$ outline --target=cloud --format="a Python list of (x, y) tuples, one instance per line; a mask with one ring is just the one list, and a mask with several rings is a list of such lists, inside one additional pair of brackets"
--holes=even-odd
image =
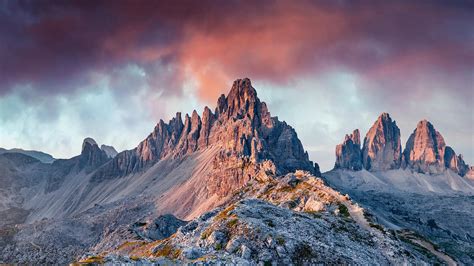
[[(472, 132), (472, 110), (474, 75), (474, 30), (472, 19), (474, 5), (469, 1), (286, 1), (149, 1), (145, 0), (93, 1), (52, 1), (5, 1), (0, 3), (0, 98), (2, 105), (0, 116), (9, 121), (27, 116), (29, 123), (56, 125), (62, 120), (77, 119), (83, 124), (74, 129), (81, 133), (93, 124), (100, 127), (99, 119), (108, 119), (116, 124), (106, 123), (100, 132), (114, 130), (115, 125), (137, 125), (141, 136), (145, 131), (145, 123), (149, 124), (180, 110), (189, 112), (194, 108), (201, 109), (204, 103), (213, 107), (219, 94), (227, 92), (233, 79), (249, 76), (256, 84), (264, 84), (275, 91), (269, 98), (277, 108), (272, 112), (286, 116), (290, 124), (296, 124), (307, 146), (322, 152), (336, 140), (317, 142), (325, 135), (340, 136), (355, 127), (345, 116), (357, 114), (357, 118), (370, 123), (382, 111), (395, 112), (403, 123), (413, 123), (408, 112), (436, 118), (459, 117), (458, 124), (448, 123), (455, 128), (463, 128), (458, 145), (473, 148), (465, 132)], [(320, 102), (322, 109), (312, 110), (316, 124), (290, 114), (278, 101), (296, 97), (293, 106), (298, 107), (298, 101), (308, 103), (322, 99), (339, 107)], [(3, 130), (2, 137), (12, 131), (17, 132), (17, 138), (2, 143), (18, 143), (35, 133), (14, 131), (15, 123), (11, 121), (10, 127)], [(117, 113), (112, 119), (96, 114)], [(98, 99), (111, 109), (107, 111), (99, 105)], [(103, 134), (105, 140), (123, 141)], [(49, 129), (39, 127), (36, 131)]]
[(38, 2), (4, 2), (0, 33), (4, 42), (0, 47), (2, 91), (7, 91), (19, 83), (32, 84), (36, 89), (55, 93), (70, 91), (89, 83), (94, 72), (110, 72), (118, 66), (134, 63), (153, 75), (156, 61), (173, 65), (175, 69), (169, 84), (151, 83), (156, 86), (165, 85), (166, 90), (179, 90), (189, 75), (199, 82), (200, 96), (213, 100), (228, 80), (251, 74), (254, 78), (283, 83), (299, 75), (334, 67), (348, 68), (371, 80), (387, 73), (402, 75), (406, 65), (419, 68), (435, 64), (442, 71), (450, 72), (467, 71), (473, 67), (473, 48), (474, 34), (471, 17), (472, 5), (460, 3), (456, 5), (419, 2), (415, 4), (403, 1), (380, 4), (370, 1), (363, 1), (358, 5), (343, 1), (336, 3), (326, 1), (306, 2), (264, 1), (259, 3), (235, 1), (217, 4), (212, 1), (186, 1), (180, 4), (169, 1), (145, 1), (138, 3), (131, 1), (102, 1), (91, 3), (82, 1), (39, 3)]

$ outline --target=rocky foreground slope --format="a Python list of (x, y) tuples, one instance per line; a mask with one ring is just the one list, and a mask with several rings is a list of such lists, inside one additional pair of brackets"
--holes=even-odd
[(234, 196), (223, 206), (204, 214), (182, 226), (171, 236), (157, 240), (153, 240), (136, 230), (137, 225), (147, 225), (146, 221), (139, 222), (129, 227), (128, 234), (115, 235), (125, 240), (119, 244), (103, 249), (103, 244), (82, 258), (81, 262), (120, 263), (155, 263), (159, 264), (204, 263), (245, 264), (255, 265), (259, 263), (295, 264), (312, 263), (335, 264), (378, 264), (431, 263), (440, 262), (437, 257), (398, 232), (387, 230), (372, 222), (364, 210), (345, 196), (326, 186), (323, 181), (306, 172), (299, 171), (279, 177), (263, 174), (253, 177), (245, 187), (234, 192)]

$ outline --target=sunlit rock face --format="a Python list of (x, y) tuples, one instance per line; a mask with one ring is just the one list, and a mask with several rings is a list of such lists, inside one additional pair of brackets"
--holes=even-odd
[(363, 169), (362, 160), (362, 155), (360, 145), (360, 134), (358, 129), (355, 129), (351, 135), (346, 135), (343, 143), (336, 146), (336, 159), (335, 168), (355, 170), (355, 171)]
[(453, 149), (451, 147), (447, 146), (442, 136), (433, 126), (428, 120), (423, 120), (418, 123), (416, 128), (409, 138), (403, 153), (403, 163), (405, 167), (409, 167), (418, 172), (434, 174), (443, 172), (446, 169), (450, 169), (462, 176), (466, 175), (469, 170), (469, 166), (464, 161), (462, 155), (457, 156)]
[(266, 160), (271, 160), (276, 166), (278, 172), (285, 173), (299, 169), (306, 170), (318, 175), (319, 171), (309, 159), (294, 129), (284, 122), (279, 121), (277, 117), (271, 117), (265, 103), (260, 101), (248, 78), (236, 80), (227, 96), (221, 95), (218, 99), (214, 114), (209, 108), (205, 108), (201, 118), (195, 110), (191, 116), (185, 115), (183, 124), (181, 113), (177, 113), (175, 117), (167, 123), (161, 120), (156, 126), (153, 132), (133, 150), (120, 153), (107, 165), (96, 174), (100, 177), (110, 177), (124, 175), (141, 170), (152, 165), (161, 159), (167, 157), (178, 158), (206, 148), (212, 146), (219, 145), (226, 156), (248, 157), (251, 162), (256, 163)]
[(470, 166), (468, 169), (466, 175), (465, 173), (465, 178), (472, 180), (474, 180), (474, 166)]
[(392, 120), (388, 113), (383, 113), (378, 118), (365, 137), (362, 152), (362, 159), (364, 168), (368, 170), (380, 171), (399, 168), (401, 164), (401, 148), (400, 131), (395, 121)]

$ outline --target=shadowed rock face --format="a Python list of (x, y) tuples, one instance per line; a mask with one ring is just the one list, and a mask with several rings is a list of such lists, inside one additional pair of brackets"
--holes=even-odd
[(379, 171), (399, 168), (401, 164), (401, 148), (400, 131), (394, 120), (393, 122), (388, 113), (384, 113), (379, 116), (377, 120), (368, 132), (365, 138), (362, 153), (363, 164), (365, 169), (370, 170)]
[(284, 122), (279, 121), (276, 117), (271, 117), (265, 103), (260, 101), (248, 78), (236, 80), (227, 96), (221, 95), (218, 100), (214, 115), (208, 107), (206, 107), (201, 118), (195, 110), (191, 116), (187, 115), (183, 124), (181, 117), (181, 113), (177, 113), (175, 118), (167, 123), (161, 120), (156, 126), (153, 132), (133, 150), (120, 153), (115, 158), (96, 173), (95, 179), (111, 178), (139, 171), (152, 165), (161, 159), (167, 157), (178, 158), (213, 145), (221, 145), (224, 152), (231, 156), (245, 156), (250, 158), (252, 162), (256, 163), (266, 160), (274, 161), (278, 172), (285, 173), (299, 169), (307, 170), (317, 175), (319, 174), (305, 152), (295, 130)]
[(346, 135), (343, 143), (336, 146), (336, 159), (335, 168), (349, 169), (357, 171), (363, 169), (360, 142), (360, 134), (358, 129), (355, 129), (351, 135)]
[(49, 163), (47, 164), (53, 163), (56, 159), (54, 158), (49, 154), (43, 152), (31, 150), (25, 150), (16, 148), (10, 149), (8, 149), (0, 148), (0, 155), (6, 153), (21, 153), (39, 160), (44, 163)]
[(446, 169), (450, 169), (462, 176), (466, 175), (469, 170), (469, 166), (464, 161), (462, 155), (457, 156), (453, 149), (445, 144), (444, 139), (440, 133), (436, 131), (432, 124), (425, 120), (423, 120), (418, 123), (416, 128), (409, 138), (403, 153), (404, 165), (405, 167), (409, 167), (419, 172), (426, 173), (440, 173)]
[(140, 236), (146, 239), (153, 240), (157, 240), (166, 238), (177, 232), (178, 228), (186, 224), (186, 222), (181, 220), (170, 214), (166, 214), (158, 217), (152, 220), (147, 221), (144, 223), (136, 222), (132, 227), (134, 232)]
[(93, 170), (100, 166), (110, 159), (106, 152), (99, 148), (98, 144), (91, 138), (86, 138), (83, 142), (81, 154), (79, 157), (79, 168), (82, 169), (84, 168), (89, 170)]
[(111, 158), (115, 157), (118, 153), (113, 146), (103, 145), (105, 144), (101, 145), (100, 149), (104, 151), (109, 158)]

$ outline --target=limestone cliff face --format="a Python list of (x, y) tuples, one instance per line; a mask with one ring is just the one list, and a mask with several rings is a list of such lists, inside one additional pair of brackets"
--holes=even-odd
[(109, 160), (109, 158), (106, 153), (106, 152), (99, 148), (98, 144), (91, 138), (86, 138), (83, 142), (81, 154), (78, 158), (79, 160), (79, 168), (81, 169), (86, 168), (86, 170), (92, 170), (100, 166)]
[(102, 144), (100, 148), (100, 149), (104, 151), (109, 158), (111, 158), (115, 157), (118, 153), (113, 146), (110, 146)]
[(446, 169), (450, 169), (462, 176), (466, 175), (469, 170), (469, 166), (464, 161), (462, 155), (457, 155), (451, 147), (447, 146), (441, 134), (437, 131), (435, 129), (431, 123), (426, 120), (423, 120), (418, 123), (416, 128), (409, 138), (403, 153), (403, 166), (411, 168), (418, 172), (434, 174), (443, 172)]
[(401, 164), (401, 148), (400, 131), (395, 121), (392, 120), (388, 113), (383, 113), (378, 118), (365, 137), (362, 152), (363, 167), (368, 170), (380, 171), (399, 168)]
[(358, 129), (355, 129), (351, 135), (346, 135), (343, 143), (336, 146), (336, 159), (335, 168), (348, 169), (357, 171), (363, 169), (362, 160), (362, 156), (360, 144), (360, 134)]
[(400, 153), (401, 149), (400, 138), (400, 131), (396, 124), (386, 112), (379, 116), (377, 120), (367, 133), (362, 150), (360, 150), (360, 140), (359, 131), (355, 129), (352, 134), (346, 135), (343, 143), (336, 146), (336, 158), (335, 169), (341, 169), (360, 170), (364, 168), (370, 171), (383, 171), (393, 169), (408, 168), (421, 173), (432, 174), (438, 174), (449, 169), (462, 176), (474, 178), (474, 169), (464, 162), (463, 155), (457, 155), (451, 147), (447, 146), (442, 136), (433, 126), (429, 121), (423, 120), (418, 123), (416, 128), (407, 141), (404, 151)]
[(255, 90), (248, 78), (236, 80), (227, 96), (221, 95), (217, 102), (217, 106), (214, 113), (206, 106), (201, 118), (195, 110), (191, 116), (186, 115), (183, 123), (180, 112), (168, 123), (161, 120), (156, 126), (153, 132), (133, 150), (120, 153), (109, 163), (96, 174), (100, 177), (110, 177), (124, 175), (141, 170), (152, 165), (164, 157), (179, 158), (208, 147), (217, 145), (221, 147), (220, 157), (224, 156), (247, 157), (251, 163), (257, 163), (269, 160), (274, 163), (279, 173), (285, 173), (299, 169), (309, 171), (316, 175), (320, 174), (308, 157), (294, 129), (285, 123), (270, 115), (265, 103), (260, 101)]

